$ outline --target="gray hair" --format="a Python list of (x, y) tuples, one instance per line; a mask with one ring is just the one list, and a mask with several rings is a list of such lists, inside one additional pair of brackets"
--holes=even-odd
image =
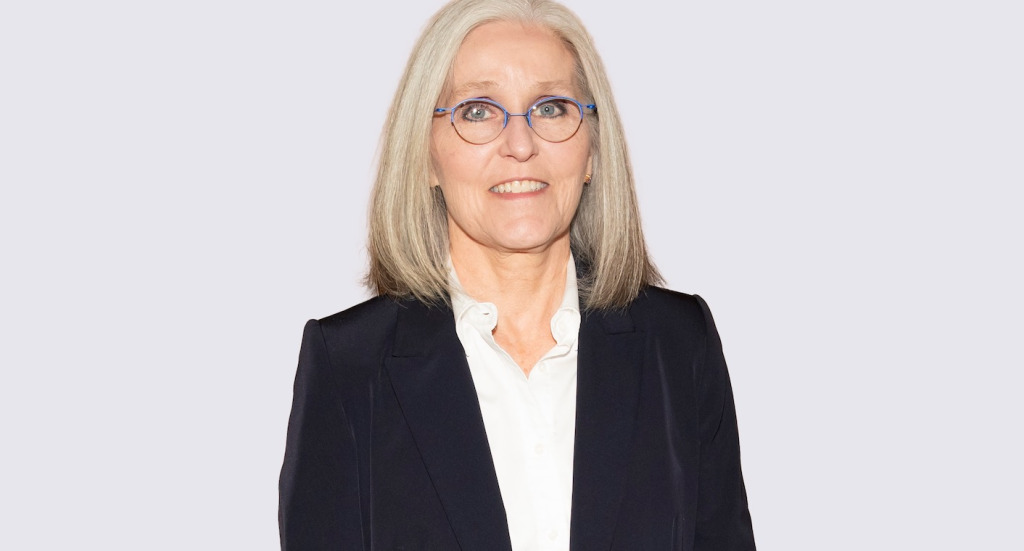
[(448, 231), (445, 205), (439, 189), (430, 187), (430, 132), (434, 107), (448, 85), (454, 59), (465, 37), (476, 27), (492, 21), (516, 21), (548, 28), (560, 38), (575, 58), (578, 84), (583, 102), (597, 104), (598, 113), (587, 115), (586, 125), (590, 133), (593, 162), (592, 182), (585, 189), (570, 228), (571, 249), (581, 268), (579, 286), (582, 306), (592, 309), (624, 308), (646, 286), (661, 283), (661, 278), (650, 259), (642, 233), (632, 171), (620, 120), (605, 71), (588, 32), (572, 11), (551, 0), (453, 0), (432, 17), (414, 48), (392, 103), (384, 129), (377, 175), (371, 199), (368, 250), (371, 264), (364, 283), (378, 295), (416, 299), (429, 305), (448, 302)]

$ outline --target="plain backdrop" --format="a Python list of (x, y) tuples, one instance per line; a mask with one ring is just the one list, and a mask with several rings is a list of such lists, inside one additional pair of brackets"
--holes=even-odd
[[(1022, 185), (1024, 181), (1024, 8), (1014, 0), (696, 2), (571, 0), (604, 57), (630, 141), (646, 235), (670, 288), (705, 296), (719, 322), (735, 390), (751, 511), (760, 550), (1021, 549), (1022, 425)], [(0, 465), (0, 549), (269, 550), (277, 548), (277, 484), (302, 324), (363, 301), (365, 213), (380, 128), (411, 45), (439, 1), (368, 2), (184, 0), (70, 2), (8, 1), (0, 8)]]

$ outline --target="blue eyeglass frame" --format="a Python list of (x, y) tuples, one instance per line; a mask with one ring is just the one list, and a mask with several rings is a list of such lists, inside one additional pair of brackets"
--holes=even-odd
[(445, 113), (450, 113), (450, 124), (455, 128), (454, 113), (455, 110), (466, 103), (481, 102), (492, 105), (502, 110), (504, 114), (504, 118), (502, 129), (492, 140), (496, 138), (507, 126), (510, 116), (522, 116), (526, 117), (528, 126), (533, 130), (531, 113), (539, 105), (548, 101), (560, 99), (570, 101), (578, 107), (580, 115), (580, 122), (585, 114), (584, 109), (588, 109), (592, 112), (596, 112), (597, 108), (596, 104), (582, 104), (574, 98), (563, 96), (546, 96), (539, 99), (530, 106), (526, 112), (522, 113), (511, 113), (502, 105), (496, 101), (485, 98), (469, 98), (461, 101), (451, 107), (445, 108), (434, 108), (434, 115)]

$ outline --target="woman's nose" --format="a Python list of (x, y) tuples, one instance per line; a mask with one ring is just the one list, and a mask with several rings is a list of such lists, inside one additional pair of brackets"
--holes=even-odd
[(536, 155), (539, 137), (529, 125), (526, 116), (520, 115), (512, 115), (499, 138), (503, 140), (502, 147), (502, 154), (513, 157), (521, 162), (529, 159)]

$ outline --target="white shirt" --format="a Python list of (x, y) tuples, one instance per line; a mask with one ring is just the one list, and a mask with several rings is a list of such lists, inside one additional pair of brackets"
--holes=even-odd
[(556, 345), (541, 358), (527, 377), (511, 356), (496, 343), (492, 333), (497, 324), (498, 313), (494, 304), (477, 302), (463, 292), (452, 269), (451, 298), (458, 336), (465, 350), (478, 398), (508, 523), (513, 551), (531, 551), (568, 550), (571, 506), (576, 402), (578, 336), (580, 324), (579, 300), (574, 263), (570, 255), (562, 304), (549, 322)]

